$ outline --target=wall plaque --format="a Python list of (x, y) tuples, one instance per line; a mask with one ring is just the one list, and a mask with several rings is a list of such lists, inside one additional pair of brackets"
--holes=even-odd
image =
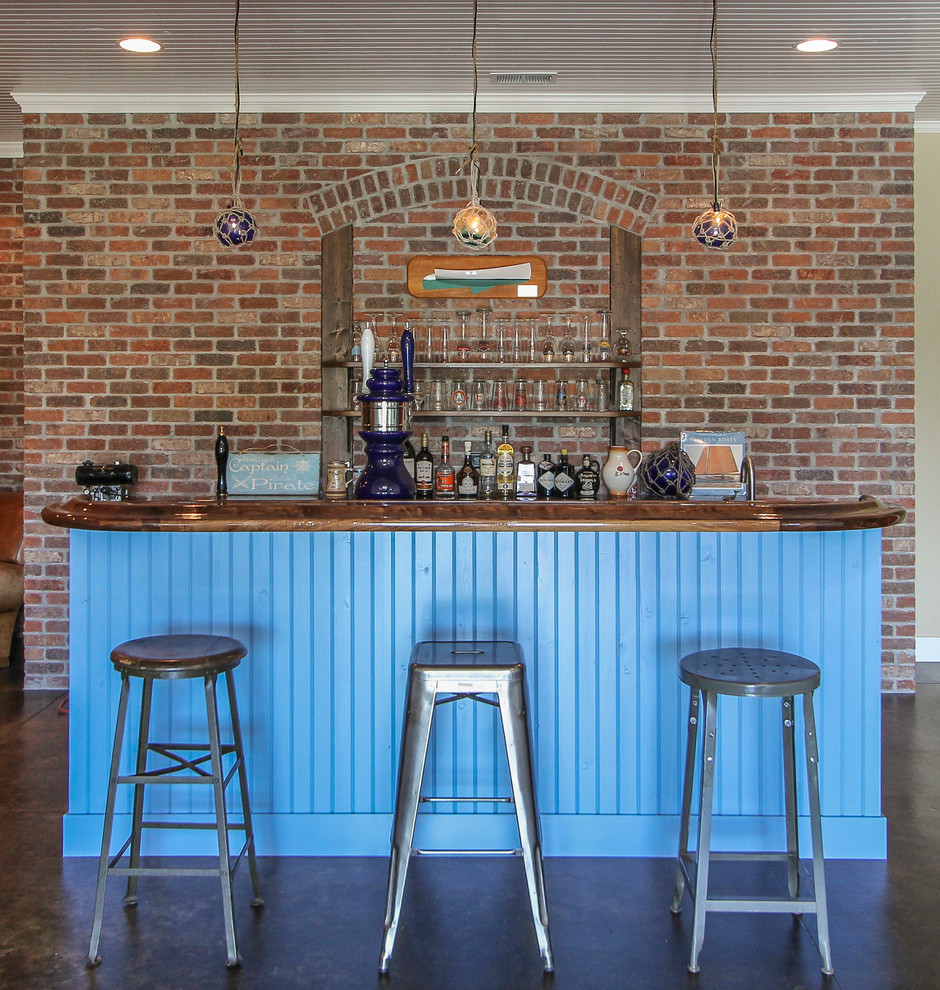
[(227, 483), (229, 496), (244, 496), (291, 495), (301, 497), (318, 497), (320, 485), (320, 453), (289, 453), (247, 452), (229, 455), (227, 467)]
[(408, 261), (407, 284), (409, 293), (415, 298), (539, 298), (545, 293), (547, 280), (547, 268), (543, 259), (536, 256), (489, 256), (479, 258), (447, 255), (443, 256), (417, 256)]

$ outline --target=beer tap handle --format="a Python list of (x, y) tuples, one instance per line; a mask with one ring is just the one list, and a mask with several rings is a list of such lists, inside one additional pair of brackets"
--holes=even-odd
[(402, 333), (400, 345), (402, 357), (403, 375), (403, 391), (410, 396), (414, 393), (414, 365), (415, 343), (414, 336), (409, 324), (407, 323)]
[(364, 390), (368, 390), (368, 383), (372, 370), (375, 351), (375, 340), (373, 332), (370, 326), (366, 325), (362, 331), (361, 342), (361, 353), (363, 376), (363, 386)]

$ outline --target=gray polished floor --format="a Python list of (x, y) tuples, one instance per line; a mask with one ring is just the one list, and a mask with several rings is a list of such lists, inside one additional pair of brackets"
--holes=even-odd
[(940, 683), (922, 683), (917, 695), (884, 697), (884, 808), (889, 820), (890, 854), (887, 862), (831, 861), (828, 865), (831, 933), (836, 976), (829, 981), (820, 974), (813, 919), (804, 924), (787, 916), (711, 916), (698, 978), (685, 973), (691, 921), (668, 914), (674, 866), (667, 860), (548, 859), (546, 871), (557, 973), (543, 978), (527, 908), (520, 861), (499, 859), (424, 859), (414, 863), (390, 979), (381, 982), (376, 974), (387, 863), (378, 859), (262, 859), (261, 864), (266, 908), (252, 913), (247, 872), (236, 879), (237, 914), (243, 969), (226, 971), (217, 885), (210, 880), (144, 879), (138, 908), (123, 908), (117, 882), (109, 889), (99, 970), (87, 971), (84, 962), (94, 894), (94, 861), (60, 857), (60, 817), (66, 806), (67, 716), (58, 712), (65, 695), (23, 691), (0, 671), (0, 987), (21, 990), (84, 988), (88, 990), (216, 990), (367, 990), (376, 986), (409, 990), (494, 990), (628, 988), (632, 990), (793, 990), (828, 986), (864, 990), (937, 990), (940, 979)]

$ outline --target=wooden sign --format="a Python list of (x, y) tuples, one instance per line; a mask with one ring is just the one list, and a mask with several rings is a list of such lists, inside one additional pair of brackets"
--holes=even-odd
[(226, 475), (229, 496), (242, 496), (292, 495), (296, 497), (318, 497), (320, 485), (320, 454), (248, 452), (243, 454), (233, 454), (229, 456)]
[(545, 292), (547, 281), (547, 268), (543, 259), (535, 256), (500, 256), (495, 255), (478, 258), (466, 256), (417, 256), (408, 261), (407, 284), (409, 293), (416, 298), (506, 298), (517, 299), (541, 297)]

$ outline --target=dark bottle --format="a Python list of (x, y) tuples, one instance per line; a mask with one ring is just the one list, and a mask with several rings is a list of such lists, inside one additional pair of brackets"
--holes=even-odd
[(484, 444), (480, 461), (480, 479), (478, 497), (484, 500), (493, 500), (497, 497), (496, 476), (497, 465), (496, 456), (496, 451), (492, 445), (492, 432), (486, 429)]
[(552, 497), (556, 499), (571, 499), (574, 495), (575, 477), (573, 468), (569, 465), (567, 449), (562, 448), (559, 460), (555, 470), (554, 487)]
[(218, 429), (218, 434), (215, 443), (215, 457), (217, 468), (217, 473), (216, 494), (218, 498), (227, 495), (227, 483), (226, 472), (229, 453), (229, 446), (228, 441), (224, 433), (224, 429), (221, 425)]
[(584, 455), (582, 461), (582, 468), (576, 473), (575, 498), (584, 501), (596, 501), (599, 487), (599, 472), (588, 455)]
[(538, 465), (537, 474), (537, 497), (540, 499), (547, 499), (551, 497), (554, 487), (554, 480), (555, 466), (549, 454), (545, 453)]
[(479, 473), (473, 465), (472, 460), (472, 443), (469, 439), (464, 442), (465, 457), (464, 462), (456, 477), (457, 500), (475, 500), (478, 496), (480, 477)]
[(423, 500), (433, 499), (434, 494), (434, 462), (428, 446), (429, 442), (429, 437), (427, 433), (422, 434), (422, 446), (415, 458), (416, 499)]
[(408, 438), (404, 445), (403, 463), (406, 470), (412, 478), (415, 478), (415, 471), (416, 453), (410, 438)]
[(456, 473), (453, 466), (450, 462), (450, 444), (449, 437), (445, 435), (441, 441), (441, 460), (435, 472), (434, 498), (444, 500), (453, 500), (456, 496)]

